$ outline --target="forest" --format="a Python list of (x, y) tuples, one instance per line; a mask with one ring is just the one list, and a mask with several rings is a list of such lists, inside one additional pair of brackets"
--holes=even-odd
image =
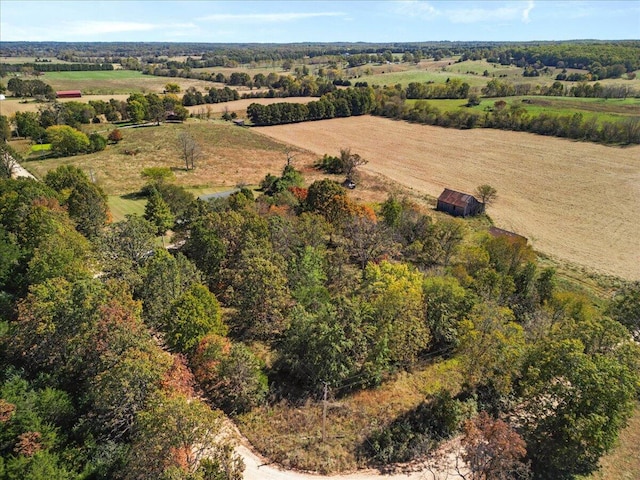
[[(453, 390), (443, 388), (425, 397), (416, 408), (373, 430), (354, 453), (362, 465), (382, 466), (425, 456), (445, 440), (460, 434), (466, 447), (464, 460), (479, 475), (501, 475), (505, 478), (570, 479), (596, 471), (600, 457), (611, 449), (633, 411), (639, 392), (640, 347), (633, 341), (640, 328), (640, 283), (622, 283), (611, 299), (597, 298), (559, 283), (553, 268), (539, 266), (531, 245), (521, 239), (487, 234), (487, 223), (448, 218), (393, 194), (379, 205), (363, 205), (351, 199), (344, 188), (329, 178), (307, 184), (301, 172), (288, 163), (279, 175), (267, 175), (259, 192), (243, 189), (222, 200), (200, 201), (172, 182), (170, 169), (145, 170), (148, 183), (140, 193), (149, 199), (143, 215), (112, 222), (103, 191), (77, 167), (63, 166), (49, 172), (41, 181), (0, 179), (0, 316), (0, 423), (0, 479), (241, 479), (243, 464), (223, 436), (223, 413), (237, 419), (266, 406), (317, 398), (328, 385), (337, 396), (376, 388), (393, 377), (433, 362), (453, 361), (463, 382)], [(365, 160), (346, 149), (338, 157), (322, 159), (320, 168), (330, 163), (353, 179)], [(174, 231), (172, 245), (160, 246), (158, 236)], [(510, 449), (499, 447), (506, 436)]]

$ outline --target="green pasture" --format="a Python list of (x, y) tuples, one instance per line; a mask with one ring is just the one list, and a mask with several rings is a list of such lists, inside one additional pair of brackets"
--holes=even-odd
[[(436, 107), (443, 112), (461, 109), (482, 114), (493, 108), (495, 102), (502, 100), (510, 107), (514, 105), (522, 108), (531, 115), (538, 115), (543, 113), (559, 115), (572, 115), (576, 113), (581, 113), (585, 120), (594, 117), (600, 122), (616, 122), (632, 116), (640, 116), (640, 99), (607, 99), (585, 98), (526, 96), (519, 97), (489, 98), (482, 98), (479, 105), (472, 107), (466, 107), (467, 99), (442, 99), (423, 100)], [(407, 105), (414, 105), (418, 100), (406, 100)]]
[(43, 152), (51, 150), (51, 144), (36, 144), (31, 146), (31, 152)]
[(40, 79), (49, 84), (56, 90), (71, 90), (78, 89), (82, 91), (83, 95), (107, 95), (141, 93), (161, 93), (167, 83), (178, 83), (182, 91), (192, 86), (202, 90), (209, 86), (211, 82), (206, 82), (184, 78), (162, 77), (141, 74), (141, 72), (128, 70), (115, 70), (111, 71), (85, 71), (63, 72), (47, 72)]
[(48, 83), (61, 80), (74, 80), (78, 81), (91, 80), (102, 80), (106, 81), (128, 79), (138, 79), (145, 76), (140, 71), (122, 70), (103, 71), (78, 71), (56, 72), (46, 72), (43, 77), (43, 81)]
[(446, 82), (447, 78), (459, 78), (473, 86), (480, 87), (486, 85), (488, 79), (482, 76), (468, 75), (459, 75), (448, 72), (417, 70), (406, 70), (408, 71), (384, 73), (369, 75), (363, 75), (351, 81), (365, 81), (370, 85), (386, 85), (391, 86), (399, 84), (405, 87), (410, 83), (423, 83), (427, 82), (442, 83)]
[(129, 198), (126, 196), (110, 195), (108, 198), (108, 205), (111, 212), (113, 221), (115, 222), (124, 220), (126, 215), (136, 214), (142, 216), (144, 212), (147, 201), (147, 198)]

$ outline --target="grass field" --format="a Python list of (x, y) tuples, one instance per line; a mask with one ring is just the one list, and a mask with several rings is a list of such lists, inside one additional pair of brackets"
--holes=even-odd
[[(220, 188), (227, 189), (241, 183), (250, 185), (259, 183), (267, 172), (280, 173), (286, 161), (285, 146), (248, 128), (241, 128), (225, 122), (211, 122), (191, 120), (184, 124), (167, 124), (151, 127), (122, 129), (123, 139), (118, 145), (109, 145), (105, 151), (65, 158), (29, 161), (24, 164), (26, 168), (40, 178), (48, 171), (64, 164), (73, 164), (88, 173), (92, 171), (94, 177), (108, 195), (120, 195), (137, 191), (145, 182), (140, 172), (147, 167), (157, 166), (173, 168), (176, 177), (176, 183), (203, 193), (210, 193)], [(202, 146), (203, 158), (196, 163), (196, 170), (186, 171), (178, 150), (177, 135), (184, 130), (190, 132)], [(297, 157), (301, 164), (312, 163), (316, 158), (308, 154)], [(21, 153), (30, 148), (28, 144), (13, 142)], [(125, 150), (140, 150), (136, 156), (125, 155)]]
[(208, 82), (182, 78), (159, 77), (150, 75), (144, 75), (140, 72), (127, 70), (114, 70), (112, 71), (53, 72), (49, 72), (39, 78), (52, 86), (56, 90), (67, 90), (78, 89), (87, 95), (127, 94), (134, 93), (161, 93), (167, 83), (177, 83), (183, 91), (192, 86), (202, 90), (211, 86)]
[(382, 175), (417, 192), (437, 197), (446, 187), (471, 193), (480, 184), (488, 183), (498, 189), (499, 199), (488, 211), (497, 226), (517, 232), (527, 237), (534, 247), (557, 260), (577, 264), (588, 272), (596, 272), (628, 279), (640, 279), (640, 255), (636, 246), (640, 233), (640, 223), (634, 220), (634, 213), (640, 210), (640, 165), (636, 160), (640, 155), (640, 146), (619, 148), (523, 133), (481, 129), (463, 131), (418, 125), (375, 117), (364, 116), (280, 126), (258, 128), (265, 135), (321, 156), (326, 153), (334, 155), (347, 146), (370, 162), (361, 169), (369, 173)]
[(127, 198), (119, 195), (110, 195), (108, 198), (109, 209), (112, 215), (112, 220), (115, 222), (124, 220), (126, 215), (135, 214), (143, 216), (147, 200), (142, 198), (138, 199)]
[[(576, 113), (582, 113), (585, 120), (594, 117), (601, 123), (607, 121), (615, 122), (627, 117), (640, 116), (640, 98), (615, 99), (560, 97), (526, 96), (517, 97), (481, 98), (479, 106), (467, 107), (467, 99), (429, 99), (425, 101), (443, 111), (465, 110), (483, 114), (494, 106), (495, 102), (502, 100), (510, 106), (514, 105), (522, 108), (532, 115), (537, 115), (542, 113), (562, 115), (572, 115)], [(413, 104), (420, 100), (406, 100), (409, 105)]]

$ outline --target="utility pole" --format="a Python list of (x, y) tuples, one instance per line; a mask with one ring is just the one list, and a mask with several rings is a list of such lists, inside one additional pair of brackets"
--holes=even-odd
[(326, 439), (326, 425), (327, 405), (328, 387), (328, 383), (324, 381), (323, 409), (322, 434), (322, 442), (324, 443)]

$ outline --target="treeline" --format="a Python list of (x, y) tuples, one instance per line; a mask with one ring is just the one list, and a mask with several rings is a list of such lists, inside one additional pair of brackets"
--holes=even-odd
[(348, 117), (354, 115), (363, 115), (371, 112), (375, 106), (374, 90), (370, 87), (362, 87), (360, 88), (348, 88), (323, 95), (318, 101), (313, 101), (306, 104), (282, 103), (277, 103), (269, 105), (251, 104), (247, 109), (247, 115), (253, 124), (259, 126), (274, 125), (314, 120), (328, 119), (338, 117)]
[(114, 70), (113, 64), (109, 63), (68, 63), (39, 62), (35, 63), (11, 64), (4, 63), (0, 63), (0, 76), (3, 76), (9, 73), (14, 73), (23, 71), (27, 69), (37, 72), (45, 73), (46, 72), (58, 72), (81, 71), (109, 71)]
[(30, 80), (23, 80), (17, 77), (12, 77), (7, 84), (7, 90), (12, 93), (13, 96), (18, 97), (35, 97), (39, 96), (49, 100), (52, 100), (56, 98), (56, 93), (50, 85), (38, 79)]
[(458, 99), (467, 98), (469, 94), (470, 85), (458, 78), (448, 79), (444, 84), (410, 82), (406, 89), (406, 98), (411, 99)]
[(555, 81), (552, 85), (539, 86), (535, 87), (527, 83), (514, 83), (496, 78), (489, 81), (481, 90), (482, 94), (488, 97), (501, 97), (530, 95), (553, 96), (588, 97), (595, 98), (623, 98), (636, 97), (640, 95), (639, 91), (630, 86), (617, 84), (617, 85), (603, 85), (598, 82), (593, 83), (581, 82), (569, 88), (559, 81)]
[(593, 80), (608, 78), (627, 72), (631, 72), (640, 69), (639, 41), (634, 40), (629, 41), (600, 41), (546, 42), (522, 46), (515, 44), (508, 44), (494, 48), (488, 47), (479, 48), (474, 51), (464, 53), (459, 61), (485, 59), (490, 62), (506, 65), (514, 64), (521, 67), (532, 66), (538, 64), (549, 67), (582, 69), (593, 71), (598, 77)]
[(509, 106), (503, 101), (496, 102), (490, 112), (481, 113), (459, 110), (442, 112), (436, 107), (424, 100), (408, 105), (398, 97), (387, 97), (381, 101), (371, 113), (389, 118), (400, 119), (422, 124), (464, 129), (475, 128), (495, 128), (507, 130), (530, 132), (542, 135), (553, 136), (610, 144), (640, 144), (640, 117), (633, 117), (615, 122), (600, 122), (594, 117), (584, 117), (580, 112), (571, 115), (549, 114), (545, 113), (535, 114), (528, 113), (522, 106), (515, 105)]

